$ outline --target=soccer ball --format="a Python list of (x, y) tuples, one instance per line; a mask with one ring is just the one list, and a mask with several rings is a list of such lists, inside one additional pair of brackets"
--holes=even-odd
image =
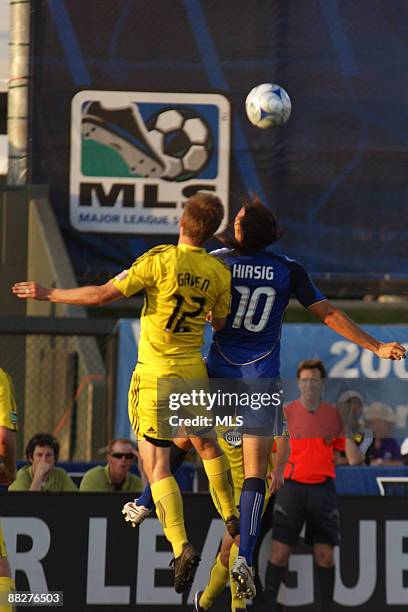
[(211, 132), (205, 120), (192, 109), (187, 107), (173, 107), (160, 110), (146, 121), (149, 141), (159, 153), (165, 166), (165, 170), (161, 178), (171, 181), (181, 182), (192, 178), (198, 174), (210, 161), (212, 150)]
[(276, 84), (264, 83), (253, 88), (248, 95), (245, 102), (247, 116), (250, 122), (261, 129), (265, 129), (282, 125), (287, 121), (291, 113), (291, 101), (286, 91), (280, 86)]

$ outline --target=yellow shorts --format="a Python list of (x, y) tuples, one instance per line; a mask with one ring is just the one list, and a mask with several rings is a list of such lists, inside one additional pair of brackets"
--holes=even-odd
[[(208, 381), (207, 371), (204, 362), (199, 362), (192, 364), (185, 364), (165, 366), (161, 364), (155, 367), (137, 364), (133, 374), (129, 389), (128, 402), (129, 419), (138, 440), (146, 436), (160, 440), (171, 440), (175, 437), (177, 428), (174, 423), (179, 421), (174, 418), (170, 425), (169, 418), (178, 416), (179, 412), (170, 410), (168, 402), (158, 400), (158, 387), (161, 398), (163, 394), (163, 380), (167, 383), (169, 379), (172, 386), (174, 380), (174, 388), (181, 389), (185, 383), (187, 387), (194, 381)], [(165, 388), (169, 388), (168, 383)]]
[(0, 558), (6, 558), (7, 556), (7, 552), (5, 542), (1, 525), (0, 526)]
[[(234, 499), (236, 507), (239, 508), (240, 497), (244, 480), (244, 471), (242, 446), (241, 444), (237, 445), (236, 442), (231, 434), (231, 429), (226, 429), (223, 431), (218, 428), (217, 431), (218, 436), (217, 440), (222, 450), (226, 456), (230, 465), (232, 479), (234, 490)], [(263, 512), (265, 510), (270, 497), (269, 488), (269, 484), (267, 481), (267, 487)], [(269, 459), (267, 472), (268, 474), (272, 471), (273, 467), (271, 459)]]

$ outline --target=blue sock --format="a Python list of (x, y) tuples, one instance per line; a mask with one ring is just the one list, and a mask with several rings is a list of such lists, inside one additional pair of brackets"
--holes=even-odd
[(240, 538), (239, 555), (245, 557), (249, 566), (252, 566), (253, 560), (253, 554), (259, 534), (265, 497), (265, 480), (258, 478), (248, 478), (244, 480), (240, 501)]
[[(170, 451), (170, 469), (172, 474), (175, 474), (180, 466), (183, 462), (188, 451), (186, 451), (173, 444)], [(154, 508), (154, 504), (151, 492), (150, 484), (147, 483), (141, 494), (137, 499), (137, 505), (142, 505), (150, 510)]]
[(144, 488), (140, 496), (134, 501), (137, 501), (137, 505), (139, 506), (143, 506), (151, 510), (153, 509), (154, 505), (154, 504), (151, 492), (151, 488), (149, 483), (147, 483)]

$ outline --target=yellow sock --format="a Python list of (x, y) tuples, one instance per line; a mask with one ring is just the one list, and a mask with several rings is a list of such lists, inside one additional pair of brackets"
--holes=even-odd
[[(231, 599), (231, 608), (232, 612), (236, 612), (238, 610), (246, 610), (246, 599), (240, 599), (236, 597), (237, 588), (237, 584), (234, 580), (230, 579)], [(237, 556), (239, 551), (238, 547), (234, 542), (231, 547), (229, 558), (229, 572), (230, 572)]]
[(15, 591), (15, 585), (14, 580), (8, 577), (0, 577), (0, 595), (1, 599), (0, 608), (0, 612), (11, 612), (16, 609), (11, 605), (6, 604), (7, 598), (7, 594), (11, 593), (11, 592)]
[(170, 476), (156, 482), (151, 485), (151, 490), (153, 499), (156, 506), (157, 515), (162, 526), (167, 539), (171, 543), (175, 558), (180, 556), (183, 549), (183, 545), (187, 543), (187, 539), (185, 530), (183, 512), (183, 503), (179, 487), (174, 477)]
[(218, 554), (214, 563), (211, 569), (209, 581), (204, 590), (200, 598), (200, 602), (199, 603), (200, 607), (206, 610), (212, 607), (214, 601), (221, 593), (228, 583), (229, 577), (229, 569), (222, 564), (220, 554)]
[(236, 514), (234, 498), (234, 492), (230, 468), (228, 460), (224, 454), (219, 457), (208, 460), (203, 460), (203, 465), (209, 481), (212, 497), (215, 505), (218, 511), (224, 520)]

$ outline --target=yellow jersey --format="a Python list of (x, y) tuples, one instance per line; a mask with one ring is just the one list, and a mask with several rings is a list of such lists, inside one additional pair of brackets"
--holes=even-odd
[(4, 370), (0, 368), (0, 426), (5, 427), (11, 430), (16, 431), (18, 428), (17, 410), (13, 383), (11, 377)]
[(129, 297), (145, 288), (145, 299), (141, 319), (141, 332), (138, 350), (138, 361), (150, 366), (153, 361), (165, 360), (167, 364), (184, 364), (195, 363), (201, 359), (200, 348), (203, 342), (204, 329), (207, 315), (211, 310), (213, 318), (222, 318), (228, 316), (230, 304), (231, 273), (228, 267), (218, 258), (207, 253), (205, 249), (185, 244), (165, 245), (155, 247), (137, 259), (130, 268), (122, 272), (111, 280), (124, 296)]

